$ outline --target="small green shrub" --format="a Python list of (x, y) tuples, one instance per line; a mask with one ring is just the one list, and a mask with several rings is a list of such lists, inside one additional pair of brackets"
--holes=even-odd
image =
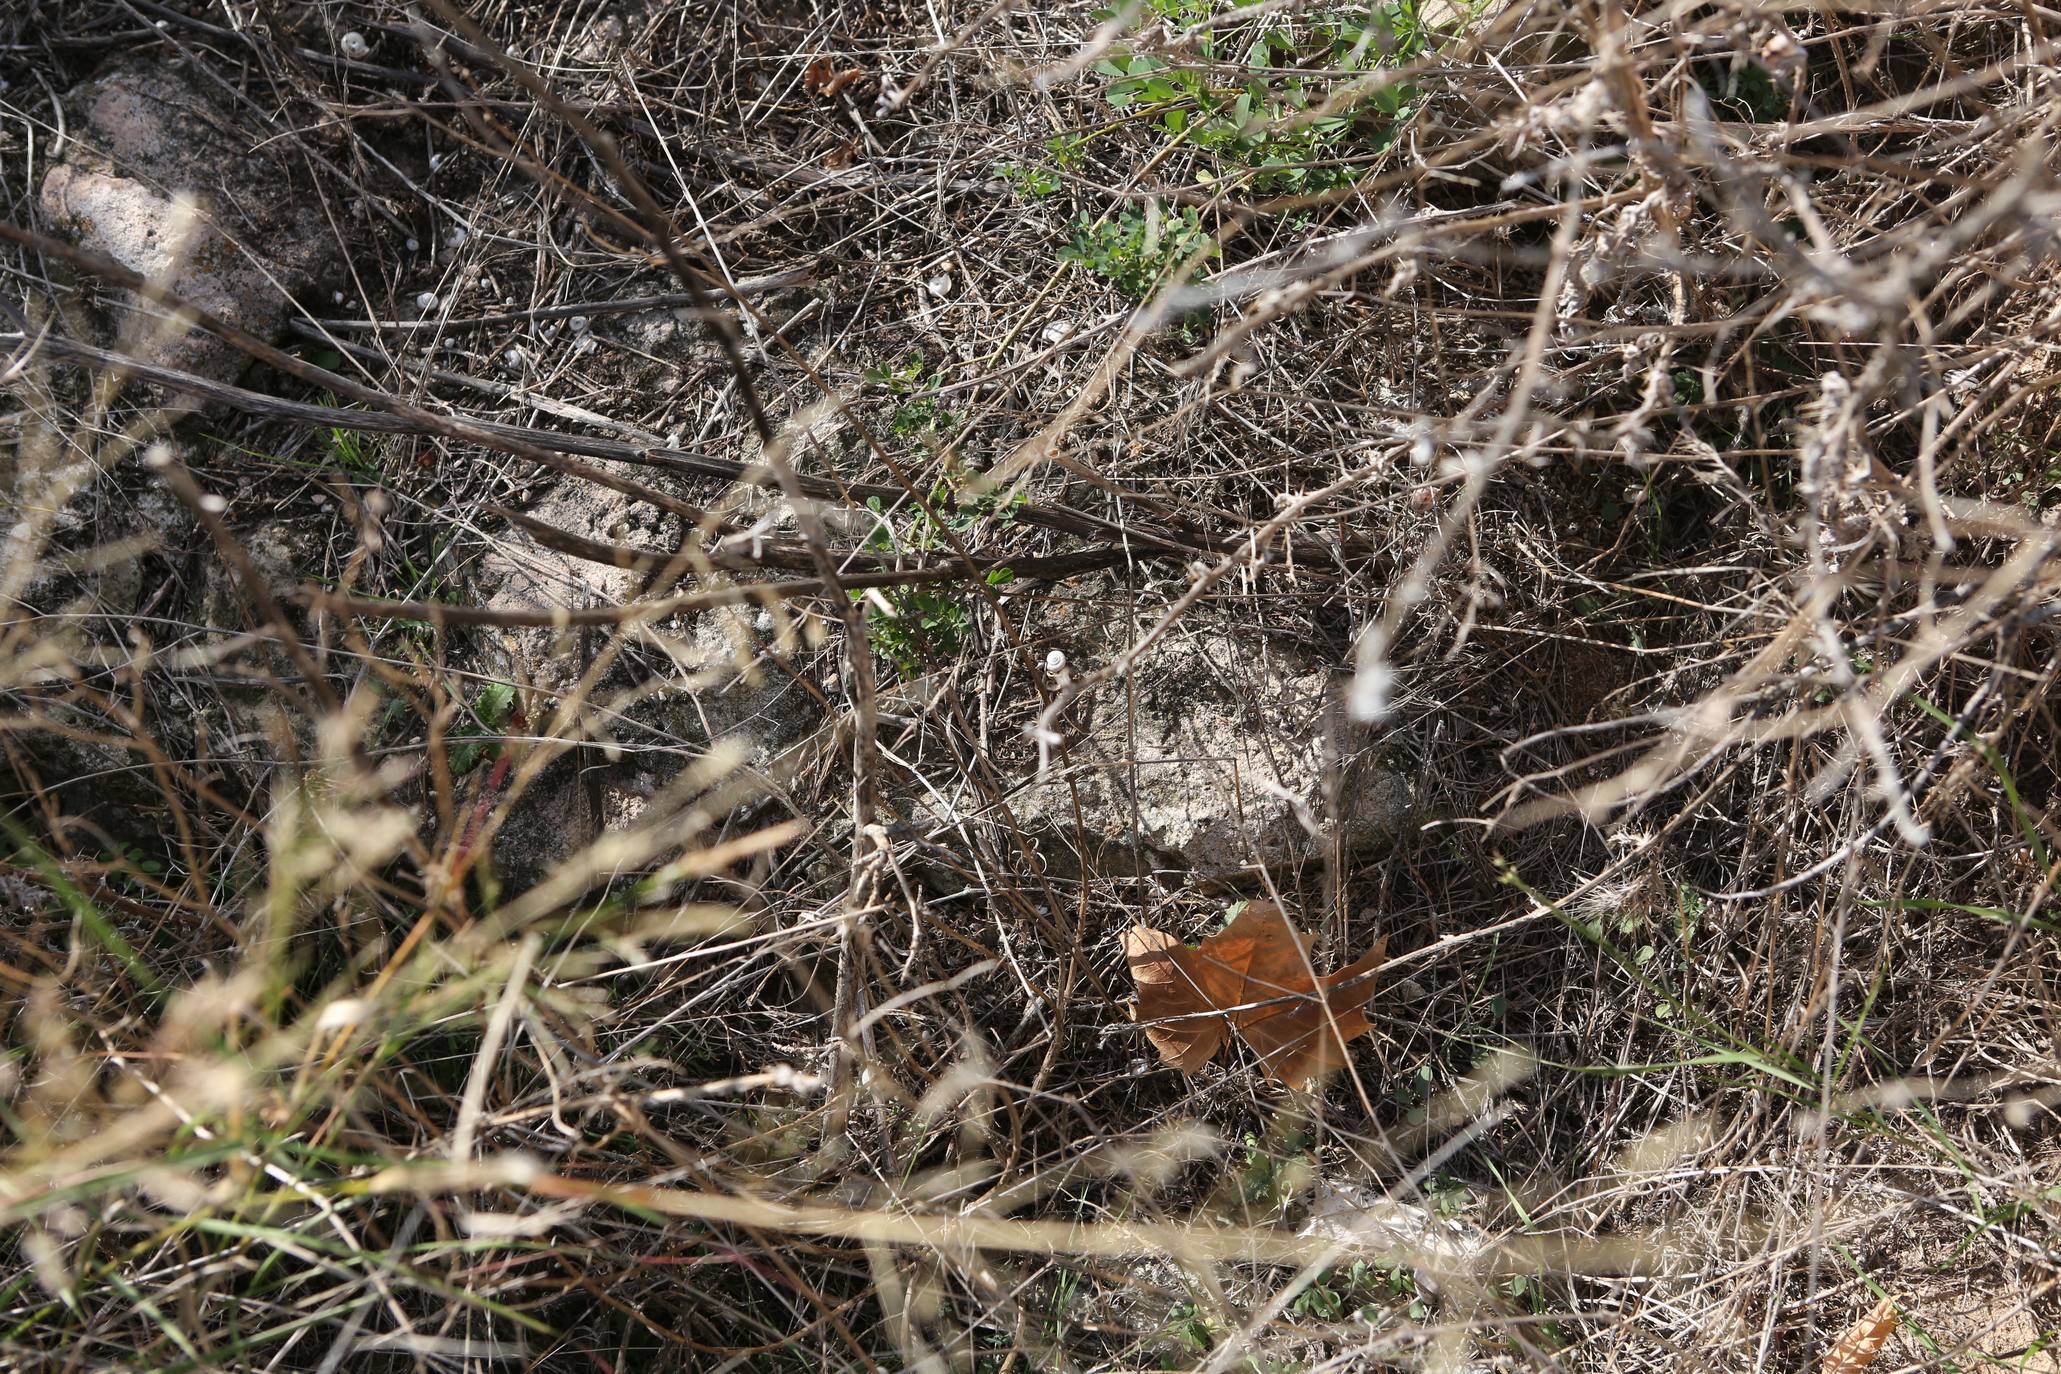
[(1146, 300), (1179, 265), (1196, 256), (1211, 257), (1218, 251), (1210, 235), (1202, 228), (1198, 211), (1190, 206), (1169, 217), (1152, 210), (1126, 210), (1115, 217), (1098, 221), (1084, 216), (1079, 223), (1074, 241), (1059, 253), (1061, 260), (1084, 267), (1135, 299)]
[[(1385, 147), (1418, 94), (1407, 82), (1381, 86), (1360, 99), (1316, 117), (1342, 83), (1413, 61), (1434, 49), (1442, 36), (1421, 14), (1418, 0), (1399, 0), (1386, 6), (1345, 9), (1298, 20), (1277, 14), (1246, 24), (1233, 8), (1197, 36), (1197, 65), (1178, 67), (1155, 55), (1118, 53), (1096, 64), (1095, 73), (1110, 79), (1105, 95), (1111, 106), (1153, 114), (1166, 134), (1189, 141), (1225, 166), (1197, 171), (1197, 181), (1243, 180), (1259, 191), (1308, 194), (1351, 184), (1357, 172), (1342, 160)], [(1189, 28), (1211, 18), (1211, 7), (1186, 0), (1153, 0), (1152, 8), (1176, 27)]]
[[(850, 593), (873, 609), (867, 626), (875, 650), (905, 676), (913, 676), (933, 659), (952, 656), (962, 648), (970, 631), (975, 593), (961, 582), (929, 583)], [(930, 494), (930, 511), (913, 509), (898, 524), (877, 496), (866, 502), (876, 521), (864, 547), (876, 553), (934, 555), (951, 550), (945, 531), (962, 536), (971, 534), (985, 519), (1007, 524), (1014, 507), (1027, 499), (1020, 494), (1010, 499), (997, 494), (966, 498), (949, 478), (940, 480)], [(1015, 578), (1008, 568), (994, 568), (985, 575), (988, 586), (1005, 586)]]
[(895, 437), (933, 442), (956, 427), (959, 418), (941, 405), (935, 395), (917, 395), (933, 384), (934, 379), (928, 374), (925, 354), (915, 349), (902, 363), (878, 366), (866, 370), (862, 375), (867, 384), (885, 389), (891, 397), (906, 398), (889, 415), (888, 432)]
[(450, 768), (454, 777), (467, 773), (498, 751), (498, 746), (490, 739), (503, 733), (515, 702), (515, 689), (511, 683), (489, 683), (466, 711), (465, 719), (447, 736), (453, 741), (449, 753)]
[(1057, 172), (1049, 168), (1017, 163), (999, 163), (994, 168), (995, 174), (1022, 195), (1042, 199), (1056, 194), (1062, 187)]

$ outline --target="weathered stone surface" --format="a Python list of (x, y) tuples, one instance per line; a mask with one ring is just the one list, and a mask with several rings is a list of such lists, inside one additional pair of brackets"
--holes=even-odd
[(492, 867), (505, 895), (513, 895), (534, 886), (586, 847), (602, 832), (602, 785), (609, 766), (597, 753), (576, 749), (553, 761), (510, 806), (492, 840)]
[[(176, 292), (180, 297), (262, 338), (277, 331), (289, 296), (310, 288), (336, 253), (319, 207), (295, 194), (287, 169), (189, 76), (170, 63), (152, 62), (123, 66), (77, 88), (67, 100), (77, 119), (61, 161), (47, 173), (39, 195), (46, 226)], [(244, 357), (232, 344), (171, 325), (166, 311), (124, 294), (105, 332), (151, 361), (219, 379), (232, 379), (244, 369)]]
[[(490, 609), (530, 611), (570, 610), (624, 603), (636, 596), (646, 574), (574, 557), (540, 545), (520, 530), (506, 530), (482, 551), (470, 576)], [(651, 553), (668, 554), (677, 540), (676, 521), (609, 488), (563, 479), (524, 512), (536, 520), (571, 535)], [(496, 648), (494, 671), (505, 671), (508, 679), (556, 695), (571, 690), (583, 674), (595, 645), (605, 638), (605, 631), (519, 627), (493, 631)]]
[(737, 605), (700, 613), (692, 618), (687, 636), (698, 656), (691, 665), (683, 662), (674, 690), (671, 714), (675, 733), (706, 740), (737, 739), (749, 743), (748, 766), (768, 768), (780, 752), (821, 721), (822, 712), (815, 699), (769, 656), (776, 630), (773, 612), (761, 606)]
[[(714, 741), (740, 738), (748, 745), (747, 767), (763, 769), (821, 719), (812, 697), (766, 656), (778, 632), (772, 612), (742, 604), (694, 613), (652, 627), (589, 684), (583, 720), (597, 738), (546, 769), (516, 803), (495, 842), (495, 866), (510, 892), (526, 888), (607, 830), (639, 825), (647, 802)], [(639, 596), (648, 575), (558, 553), (511, 529), (482, 553), (473, 574), (489, 607), (547, 609), (623, 604)], [(606, 488), (566, 480), (529, 508), (527, 514), (562, 531), (644, 552), (669, 556), (677, 547), (679, 522)], [(608, 628), (524, 628), (495, 630), (485, 670), (537, 691), (541, 700), (573, 694), (611, 638)]]
[[(324, 531), (306, 521), (274, 519), (240, 532), (237, 537), (248, 560), (267, 591), (279, 599), (290, 595), (319, 570)], [(256, 604), (237, 569), (223, 557), (203, 557), (202, 621), (211, 628), (228, 632), (257, 628)]]
[[(1414, 801), (1408, 780), (1360, 754), (1362, 745), (1332, 709), (1345, 674), (1285, 659), (1261, 643), (1211, 630), (1171, 635), (1137, 661), (1129, 682), (1107, 687), (1066, 723), (1067, 747), (1043, 778), (1030, 781), (1010, 797), (1011, 810), (1061, 874), (1142, 874), (1234, 882), (1258, 864), (1293, 863), (1318, 855), (1334, 823), (1348, 853), (1378, 844), (1408, 822)], [(1094, 659), (1074, 653), (1072, 670), (1092, 670)], [(1335, 812), (1327, 798), (1335, 777)]]

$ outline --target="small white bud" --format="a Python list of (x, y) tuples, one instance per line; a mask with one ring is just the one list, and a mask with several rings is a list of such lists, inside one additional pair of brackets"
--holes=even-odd
[(228, 504), (225, 498), (218, 494), (208, 493), (199, 497), (198, 505), (202, 511), (212, 514), (220, 514), (226, 511)]

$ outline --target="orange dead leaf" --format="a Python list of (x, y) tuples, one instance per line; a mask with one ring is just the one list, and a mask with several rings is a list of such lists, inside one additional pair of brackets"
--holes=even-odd
[(1885, 1297), (1867, 1314), (1852, 1324), (1828, 1350), (1820, 1366), (1821, 1374), (1860, 1374), (1874, 1362), (1887, 1339), (1900, 1322), (1894, 1301)]
[(833, 60), (827, 56), (818, 56), (808, 64), (803, 73), (803, 86), (810, 93), (825, 99), (831, 99), (864, 76), (864, 69), (856, 67), (837, 72)]
[(1370, 988), (1355, 983), (1339, 1003), (1329, 993), (1376, 968), (1384, 958), (1382, 945), (1345, 968), (1320, 978), (1313, 974), (1307, 937), (1293, 929), (1276, 903), (1257, 901), (1248, 904), (1225, 930), (1191, 949), (1163, 932), (1139, 925), (1124, 935), (1125, 954), (1139, 990), (1136, 1019), (1145, 1024), (1147, 1037), (1168, 1064), (1192, 1074), (1213, 1056), (1234, 1026), (1260, 1058), (1268, 1075), (1290, 1086), (1321, 1080), (1344, 1062), (1346, 1043), (1373, 1030), (1364, 1010)]

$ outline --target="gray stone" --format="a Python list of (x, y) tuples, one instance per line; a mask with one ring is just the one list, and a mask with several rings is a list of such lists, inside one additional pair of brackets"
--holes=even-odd
[(511, 896), (531, 888), (589, 845), (602, 832), (602, 780), (608, 767), (596, 753), (576, 749), (550, 763), (510, 807), (492, 839), (491, 863), (504, 895)]
[[(282, 599), (302, 585), (315, 570), (322, 551), (323, 531), (306, 522), (280, 519), (266, 522), (237, 534), (238, 542), (267, 591)], [(256, 627), (256, 606), (236, 569), (223, 557), (213, 556), (203, 558), (202, 619), (212, 629), (236, 632)]]
[[(471, 571), (489, 609), (545, 611), (623, 604), (637, 595), (647, 574), (571, 556), (539, 544), (518, 528), (500, 533), (482, 552)], [(610, 488), (564, 478), (524, 511), (535, 520), (568, 534), (663, 557), (677, 546), (677, 521)], [(606, 632), (518, 627), (493, 631), (498, 661), (490, 667), (512, 681), (557, 695), (572, 689), (585, 670), (587, 652)]]
[(693, 617), (687, 638), (700, 656), (692, 665), (682, 663), (673, 713), (677, 734), (706, 740), (739, 739), (750, 744), (749, 767), (768, 769), (778, 754), (818, 721), (821, 714), (813, 699), (766, 655), (771, 637), (768, 612), (755, 604), (716, 608)]
[[(275, 333), (283, 320), (289, 296), (310, 288), (336, 253), (320, 209), (297, 194), (278, 158), (256, 150), (265, 139), (239, 130), (232, 114), (210, 97), (202, 82), (164, 62), (147, 62), (121, 67), (75, 89), (67, 100), (77, 119), (61, 160), (44, 178), (39, 203), (47, 224), (79, 244), (167, 287), (189, 302), (261, 338)], [(240, 375), (246, 359), (234, 346), (205, 333), (168, 326), (167, 311), (124, 294), (125, 306), (106, 332), (148, 360), (224, 381)]]
[[(525, 889), (603, 833), (639, 825), (648, 803), (696, 755), (718, 740), (742, 738), (748, 745), (747, 766), (762, 770), (820, 719), (809, 695), (765, 656), (775, 629), (755, 604), (680, 615), (649, 627), (588, 689), (586, 721), (607, 734), (550, 765), (515, 804), (495, 842), (494, 864), (509, 893)], [(538, 610), (624, 604), (640, 596), (649, 574), (561, 554), (514, 528), (499, 535), (477, 558), (471, 577), (492, 608)], [(678, 547), (679, 521), (602, 486), (566, 479), (530, 507), (526, 514), (561, 531), (651, 554), (670, 557)], [(490, 631), (492, 648), (481, 665), (486, 672), (534, 691), (542, 703), (574, 693), (613, 633), (610, 628), (513, 627)], [(595, 745), (622, 745), (619, 755)]]
[[(1055, 750), (1047, 775), (1031, 779), (1008, 799), (1012, 812), (1060, 874), (1156, 875), (1224, 883), (1250, 879), (1254, 864), (1292, 864), (1320, 856), (1329, 831), (1327, 792), (1337, 776), (1336, 826), (1347, 852), (1365, 851), (1407, 825), (1416, 803), (1407, 779), (1369, 759), (1332, 705), (1348, 674), (1285, 659), (1256, 640), (1207, 631), (1170, 635), (1137, 661), (1130, 676), (1132, 688), (1112, 683), (1090, 701), (1085, 719), (1071, 719), (1065, 755)], [(1114, 646), (1069, 650), (1069, 671), (1090, 672)]]

